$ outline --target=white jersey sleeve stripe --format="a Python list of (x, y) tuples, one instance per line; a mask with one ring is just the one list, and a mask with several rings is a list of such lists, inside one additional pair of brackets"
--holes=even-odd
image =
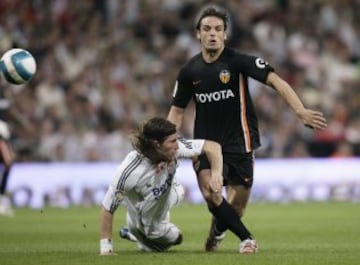
[(187, 158), (199, 155), (202, 153), (202, 150), (205, 143), (205, 140), (201, 139), (193, 139), (189, 140), (182, 138), (178, 138), (179, 148), (177, 154), (178, 157), (187, 157)]
[(120, 199), (119, 201), (118, 198), (114, 196), (114, 198), (113, 198), (111, 203), (109, 212), (113, 214), (114, 214), (118, 207), (120, 203)]
[(136, 158), (130, 162), (128, 166), (124, 169), (120, 177), (119, 178), (117, 185), (117, 190), (121, 190), (124, 188), (125, 184), (125, 183), (127, 179), (134, 170), (141, 164), (142, 160), (139, 156), (136, 156)]

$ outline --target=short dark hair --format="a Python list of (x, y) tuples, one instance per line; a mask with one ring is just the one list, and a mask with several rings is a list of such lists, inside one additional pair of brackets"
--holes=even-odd
[(196, 29), (199, 30), (200, 30), (201, 23), (204, 18), (212, 16), (215, 17), (222, 19), (224, 23), (224, 30), (226, 30), (229, 19), (229, 17), (225, 9), (215, 5), (211, 5), (206, 7), (199, 13), (198, 18), (196, 24)]

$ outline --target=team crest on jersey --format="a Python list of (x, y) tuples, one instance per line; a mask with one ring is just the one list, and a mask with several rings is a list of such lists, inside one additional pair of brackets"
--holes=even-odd
[(117, 198), (115, 199), (120, 201), (123, 200), (124, 196), (122, 191), (116, 191), (114, 195), (114, 197)]
[(222, 70), (219, 75), (219, 77), (222, 83), (227, 84), (229, 82), (230, 78), (230, 72), (227, 70)]

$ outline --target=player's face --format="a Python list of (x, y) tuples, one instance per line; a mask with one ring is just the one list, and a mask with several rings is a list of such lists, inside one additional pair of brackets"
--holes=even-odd
[(220, 50), (224, 47), (226, 38), (227, 36), (224, 25), (224, 21), (221, 18), (210, 16), (202, 19), (200, 26), (200, 28), (197, 32), (197, 37), (200, 41), (202, 46), (205, 51), (210, 52), (216, 52)]
[(177, 151), (179, 148), (177, 140), (177, 135), (176, 133), (167, 137), (165, 141), (160, 145), (162, 152), (164, 152), (169, 159), (169, 161), (175, 159)]

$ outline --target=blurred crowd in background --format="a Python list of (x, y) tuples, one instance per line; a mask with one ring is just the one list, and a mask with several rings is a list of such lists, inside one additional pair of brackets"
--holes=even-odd
[[(211, 1), (188, 0), (0, 0), (0, 49), (1, 53), (15, 46), (29, 50), (37, 60), (38, 70), (32, 81), (24, 86), (11, 86), (2, 79), (0, 85), (12, 102), (11, 109), (21, 114), (31, 124), (26, 128), (10, 122), (12, 133), (11, 141), (18, 155), (18, 161), (120, 161), (131, 148), (129, 132), (145, 119), (156, 115), (166, 116), (170, 106), (175, 79), (180, 68), (189, 58), (201, 50), (195, 37), (194, 22), (198, 11)], [(360, 156), (360, 22), (360, 1), (354, 0), (230, 0), (210, 2), (225, 7), (231, 14), (230, 40), (227, 45), (247, 53), (260, 56), (270, 63), (281, 76), (290, 83), (307, 107), (323, 111), (329, 123), (327, 130), (315, 132), (303, 126), (282, 98), (275, 91), (255, 81), (251, 82), (251, 92), (260, 123), (262, 146), (256, 153), (257, 157), (271, 158), (294, 157), (347, 157)], [(193, 105), (188, 109), (182, 131), (183, 136), (192, 137)]]

